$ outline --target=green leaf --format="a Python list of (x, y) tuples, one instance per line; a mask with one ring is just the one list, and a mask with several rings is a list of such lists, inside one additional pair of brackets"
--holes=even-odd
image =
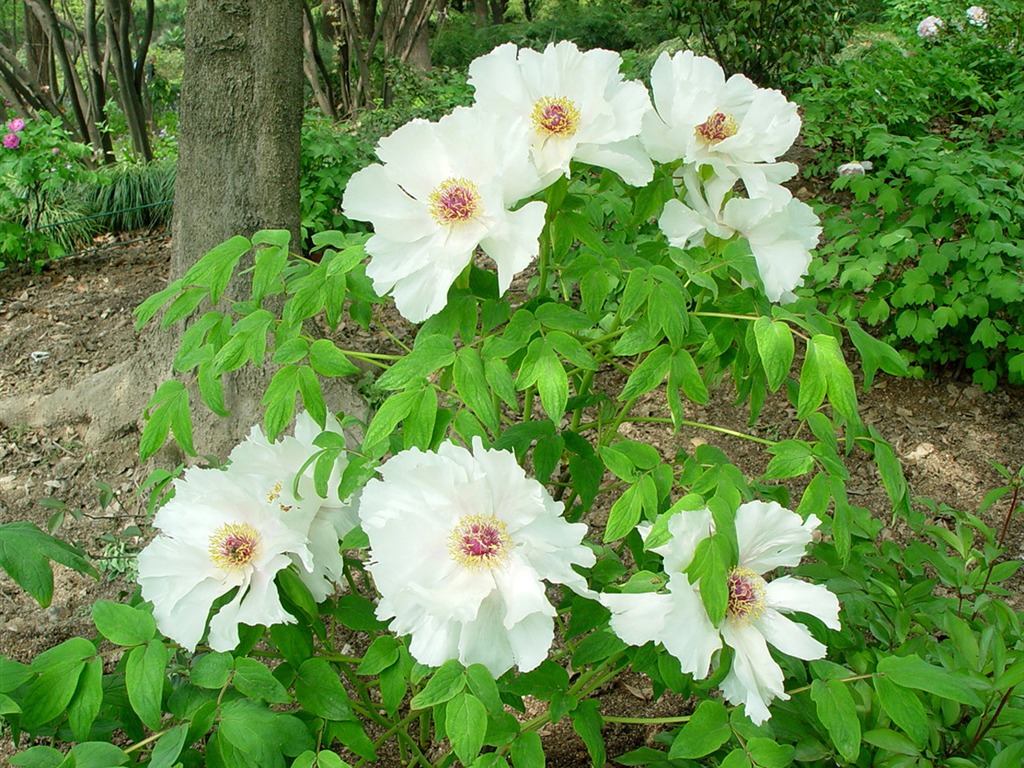
[(427, 684), (410, 702), (410, 708), (415, 709), (425, 709), (449, 701), (464, 689), (466, 685), (466, 679), (462, 665), (458, 661), (452, 660), (445, 663), (434, 672)]
[(668, 373), (671, 362), (672, 353), (669, 347), (664, 345), (655, 348), (642, 362), (633, 369), (618, 399), (624, 401), (638, 397), (660, 385)]
[(498, 409), (486, 378), (483, 360), (475, 347), (464, 347), (459, 352), (455, 360), (453, 375), (457, 392), (467, 406), (493, 434), (498, 432), (500, 425)]
[(753, 768), (744, 748), (737, 748), (728, 754), (724, 760), (720, 764), (718, 768)]
[(355, 672), (360, 675), (376, 675), (397, 662), (400, 654), (399, 645), (397, 639), (390, 635), (381, 635), (374, 640), (364, 655)]
[(699, 404), (706, 404), (709, 400), (709, 394), (705, 383), (695, 362), (689, 352), (684, 349), (679, 349), (672, 356), (669, 378), (669, 389), (680, 389), (692, 401)]
[(977, 694), (968, 684), (966, 679), (943, 668), (928, 663), (915, 654), (906, 656), (892, 656), (882, 659), (877, 667), (878, 672), (885, 675), (889, 680), (903, 687), (927, 692), (974, 707), (982, 707), (981, 702)]
[(178, 757), (185, 745), (189, 727), (189, 723), (181, 723), (162, 734), (156, 743), (151, 753), (148, 768), (171, 768), (177, 763)]
[(993, 758), (989, 764), (988, 768), (1016, 768), (1024, 762), (1024, 740), (1019, 739), (1013, 743), (1006, 746), (997, 754)]
[(485, 706), (474, 696), (465, 692), (460, 692), (447, 702), (445, 709), (445, 730), (455, 752), (464, 765), (469, 765), (482, 748), (487, 724), (487, 714)]
[(581, 702), (570, 712), (573, 728), (583, 741), (591, 759), (591, 763), (594, 768), (599, 768), (605, 764), (606, 754), (603, 738), (601, 734), (602, 718), (599, 712), (600, 702), (592, 698)]
[(545, 754), (540, 736), (534, 730), (522, 732), (510, 746), (510, 753), (514, 768), (545, 768), (546, 764)]
[(649, 475), (645, 475), (636, 483), (628, 487), (612, 506), (606, 526), (603, 541), (608, 542), (622, 538), (629, 534), (636, 526), (642, 518), (644, 493), (641, 487), (646, 483), (649, 488), (648, 493), (655, 488), (653, 480)]
[(789, 324), (779, 321), (774, 321), (763, 315), (755, 321), (753, 326), (758, 353), (761, 359), (771, 391), (776, 391), (786, 379), (792, 364), (795, 352), (794, 340)]
[(209, 287), (211, 302), (216, 303), (225, 289), (236, 266), (242, 255), (251, 249), (251, 242), (245, 238), (238, 235), (212, 249), (190, 268), (182, 279), (183, 284)]
[(315, 372), (325, 377), (340, 377), (361, 374), (360, 369), (352, 363), (344, 353), (336, 347), (334, 343), (328, 339), (318, 339), (309, 348), (309, 359), (310, 365)]
[(852, 695), (846, 685), (838, 680), (813, 680), (811, 688), (811, 697), (815, 704), (818, 717), (828, 732), (833, 744), (844, 759), (850, 762), (855, 762), (860, 752), (861, 740), (861, 727)]
[(137, 646), (129, 654), (125, 675), (129, 701), (143, 723), (152, 730), (159, 730), (162, 717), (162, 709), (163, 687), (167, 665), (170, 659), (170, 653), (161, 641), (153, 639), (146, 646)]
[(146, 643), (156, 635), (156, 623), (151, 613), (142, 609), (105, 600), (99, 600), (92, 607), (92, 617), (98, 631), (110, 641), (120, 646), (134, 646)]
[(240, 657), (234, 661), (234, 669), (233, 686), (241, 693), (250, 698), (260, 699), (269, 703), (275, 703), (282, 704), (291, 702), (291, 698), (284, 686), (274, 677), (269, 668), (255, 659), (244, 657)]
[(9, 764), (23, 768), (56, 768), (65, 760), (65, 755), (53, 747), (38, 745), (28, 749), (9, 758)]
[(265, 409), (264, 416), (264, 429), (268, 440), (274, 441), (290, 422), (294, 415), (296, 395), (299, 389), (299, 367), (295, 365), (289, 365), (281, 368), (274, 374), (261, 402)]
[(135, 330), (138, 331), (153, 318), (156, 312), (174, 296), (182, 290), (183, 284), (181, 280), (173, 282), (164, 289), (150, 296), (141, 303), (134, 311), (136, 319), (135, 324)]
[(539, 358), (536, 365), (537, 385), (543, 407), (550, 419), (557, 424), (560, 420), (565, 410), (568, 399), (568, 378), (561, 361), (556, 354), (549, 350)]
[(785, 768), (793, 763), (797, 750), (790, 744), (780, 744), (769, 738), (757, 737), (747, 741), (746, 748), (750, 757), (758, 768)]
[(483, 664), (475, 663), (466, 668), (466, 678), (470, 692), (480, 700), (492, 715), (499, 716), (504, 710), (504, 705), (500, 698), (496, 681), (490, 671)]
[(103, 663), (101, 659), (95, 658), (86, 662), (85, 666), (80, 675), (75, 693), (68, 707), (68, 723), (76, 740), (83, 741), (87, 740), (93, 724), (100, 710), (103, 697)]
[(718, 749), (728, 741), (732, 734), (729, 724), (728, 713), (722, 702), (718, 700), (704, 700), (696, 709), (690, 719), (676, 735), (668, 753), (670, 759), (699, 758), (710, 754)]
[(367, 429), (363, 443), (363, 451), (369, 455), (381, 455), (387, 448), (387, 442), (390, 436), (395, 430), (399, 422), (408, 416), (420, 395), (420, 389), (399, 391), (387, 398), (374, 415)]
[(772, 456), (762, 479), (766, 481), (796, 477), (806, 474), (814, 468), (815, 464), (811, 445), (801, 440), (783, 440), (769, 447), (768, 451)]
[(341, 721), (353, 719), (347, 693), (339, 678), (338, 674), (325, 659), (317, 657), (306, 660), (300, 668), (295, 683), (295, 695), (300, 705), (309, 712), (324, 719)]
[(233, 657), (229, 653), (217, 652), (212, 652), (194, 657), (193, 662), (193, 668), (190, 675), (191, 682), (198, 687), (210, 689), (218, 689), (227, 684), (234, 667)]
[(797, 412), (797, 418), (804, 420), (822, 404), (828, 387), (827, 372), (827, 366), (819, 351), (819, 345), (814, 341), (820, 336), (813, 336), (807, 345), (807, 350), (800, 372)]
[(889, 729), (879, 728), (864, 732), (863, 737), (865, 742), (884, 750), (898, 754), (915, 757), (920, 755), (920, 751), (905, 735)]
[(875, 374), (878, 369), (895, 376), (908, 376), (907, 363), (899, 353), (889, 345), (865, 332), (855, 321), (847, 321), (846, 326), (850, 338), (861, 357), (864, 374), (863, 391), (868, 391), (872, 385)]
[(67, 763), (75, 768), (109, 768), (126, 764), (131, 758), (120, 748), (109, 742), (94, 741), (77, 744), (69, 751)]
[(196, 455), (192, 442), (192, 433), (188, 391), (182, 382), (174, 379), (162, 383), (147, 405), (144, 414), (147, 421), (140, 439), (140, 458), (144, 461), (157, 452), (166, 440), (167, 436), (172, 430), (180, 447), (190, 455)]
[(52, 599), (53, 589), (53, 575), (48, 561), (58, 562), (78, 572), (98, 578), (99, 574), (79, 550), (43, 531), (28, 520), (0, 524), (0, 567), (43, 608), (48, 607)]
[(456, 356), (453, 340), (446, 336), (433, 335), (417, 338), (414, 350), (396, 362), (383, 374), (376, 381), (377, 386), (385, 390), (398, 390), (423, 381), (434, 372), (453, 363)]
[(927, 744), (932, 729), (929, 724), (927, 713), (917, 694), (895, 683), (885, 676), (876, 675), (872, 682), (882, 708), (891, 721), (904, 731), (918, 747), (923, 747)]

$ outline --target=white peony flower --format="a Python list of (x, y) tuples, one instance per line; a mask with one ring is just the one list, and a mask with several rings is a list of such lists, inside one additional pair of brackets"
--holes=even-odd
[(666, 203), (658, 224), (672, 246), (687, 248), (703, 243), (707, 234), (727, 240), (737, 232), (748, 240), (769, 301), (785, 302), (793, 299), (793, 289), (799, 285), (811, 261), (811, 251), (817, 244), (822, 230), (818, 218), (808, 205), (791, 197), (784, 187), (757, 199), (733, 198), (722, 204), (733, 184), (727, 177), (714, 176), (701, 184), (693, 165), (682, 168), (686, 188), (685, 202), (673, 199)]
[[(318, 449), (312, 442), (322, 431), (305, 411), (297, 417), (295, 433), (271, 444), (258, 426), (231, 452), (228, 470), (190, 469), (175, 484), (175, 497), (157, 513), (153, 524), (161, 533), (139, 554), (139, 580), (144, 598), (154, 603), (154, 615), (162, 632), (192, 652), (201, 639), (213, 602), (237, 587), (237, 594), (211, 618), (208, 642), (217, 651), (231, 650), (239, 644), (238, 625), (292, 623), (295, 619), (283, 609), (273, 579), (279, 571), (293, 564), (317, 602), (331, 594), (342, 575), (341, 538), (359, 523), (353, 508), (336, 497), (344, 460), (339, 460), (332, 472), (326, 500), (316, 496), (311, 464), (295, 482), (297, 473)], [(328, 419), (328, 430), (341, 432), (335, 419)]]
[(545, 580), (565, 585), (589, 597), (585, 579), (574, 571), (572, 565), (592, 566), (595, 554), (581, 542), (587, 526), (564, 521), (562, 502), (555, 502), (540, 483), (527, 477), (510, 452), (485, 450), (477, 437), (471, 451), (447, 442), (434, 454), (412, 449), (397, 454), (380, 468), (382, 480), (371, 480), (363, 490), (358, 511), (371, 546), (370, 569), (381, 597), (376, 614), (398, 634), (411, 635), (410, 652), (417, 661), (435, 667), (455, 658), (465, 665), (482, 663), (497, 677), (514, 665), (526, 672), (545, 659), (553, 637), (554, 610), (545, 593)]
[(546, 204), (534, 201), (515, 211), (510, 210), (521, 200), (544, 188), (529, 161), (527, 126), (477, 109), (461, 108), (435, 123), (415, 119), (380, 141), (376, 152), (384, 164), (373, 164), (352, 175), (343, 198), (343, 212), (351, 218), (373, 223), (375, 232), (365, 247), (372, 258), (366, 270), (378, 294), (392, 292), (400, 314), (417, 323), (444, 309), (451, 284), (469, 264), (478, 245), (497, 265), (500, 291), (506, 291), (513, 277), (537, 257)]
[[(308, 568), (299, 558), (293, 557), (300, 577), (318, 603), (327, 598), (341, 581), (343, 567), (340, 540), (358, 524), (358, 517), (350, 500), (338, 500), (338, 488), (347, 460), (343, 454), (335, 464), (329, 479), (326, 499), (321, 499), (316, 494), (313, 476), (315, 467), (310, 463), (298, 480), (299, 500), (293, 493), (296, 474), (320, 448), (313, 443), (322, 431), (310, 415), (304, 411), (297, 416), (294, 436), (285, 436), (273, 443), (269, 442), (261, 427), (255, 425), (246, 439), (231, 452), (228, 473), (236, 477), (244, 476), (245, 480), (268, 498), (276, 499), (283, 511), (287, 511), (293, 526), (308, 530), (308, 546), (312, 555), (312, 569)], [(328, 416), (326, 430), (341, 434), (341, 429), (336, 419)]]
[(651, 80), (655, 110), (645, 116), (641, 138), (651, 157), (658, 162), (672, 162), (678, 160), (698, 165), (710, 164), (718, 174), (731, 174), (746, 179), (747, 175), (758, 172), (750, 166), (773, 162), (788, 150), (798, 135), (801, 123), (796, 106), (777, 90), (759, 88), (745, 76), (736, 74), (727, 80), (721, 67), (711, 59), (686, 51), (674, 54), (662, 53), (652, 69)]
[(827, 648), (812, 637), (808, 629), (783, 615), (800, 611), (817, 617), (832, 629), (840, 629), (838, 599), (824, 587), (785, 576), (768, 581), (762, 575), (777, 568), (798, 565), (820, 521), (812, 515), (805, 523), (794, 513), (773, 502), (754, 501), (740, 505), (735, 521), (739, 552), (738, 563), (728, 574), (729, 603), (724, 621), (716, 628), (710, 624), (696, 585), (691, 585), (683, 570), (690, 565), (697, 545), (714, 531), (710, 511), (680, 512), (669, 520), (670, 542), (653, 550), (662, 555), (669, 578), (668, 594), (601, 594), (601, 601), (612, 611), (611, 626), (621, 639), (635, 646), (657, 641), (679, 660), (683, 670), (699, 679), (707, 676), (715, 654), (725, 643), (735, 651), (733, 663), (721, 686), (726, 699), (735, 705), (743, 704), (747, 715), (758, 725), (771, 717), (767, 706), (774, 698), (787, 699), (782, 671), (767, 649), (769, 644), (782, 653), (805, 660), (824, 658)]
[(154, 616), (161, 631), (192, 652), (203, 635), (213, 602), (237, 588), (237, 593), (210, 621), (208, 642), (215, 651), (229, 651), (239, 643), (238, 624), (265, 625), (295, 622), (282, 606), (274, 582), (275, 575), (297, 558), (311, 571), (313, 557), (307, 545), (308, 525), (292, 525), (278, 498), (270, 498), (244, 476), (218, 470), (192, 468), (175, 483), (175, 496), (155, 515), (154, 526), (161, 532), (137, 557), (142, 597), (154, 604)]
[(533, 160), (546, 186), (560, 175), (568, 175), (571, 159), (616, 171), (629, 185), (641, 186), (653, 179), (653, 167), (638, 138), (644, 114), (650, 110), (650, 98), (643, 84), (636, 81), (624, 81), (619, 71), (622, 60), (618, 53), (600, 49), (581, 52), (571, 41), (548, 45), (543, 53), (506, 44), (471, 62), (468, 81), (476, 90), (477, 107), (502, 115), (505, 122), (527, 121), (531, 127), (531, 147)]
[(987, 28), (988, 24), (988, 15), (986, 11), (983, 7), (975, 5), (968, 8), (965, 14), (968, 18), (968, 22), (972, 25), (981, 28)]
[(935, 39), (944, 25), (943, 20), (937, 16), (929, 15), (920, 22), (917, 28), (917, 32), (918, 36), (924, 39)]

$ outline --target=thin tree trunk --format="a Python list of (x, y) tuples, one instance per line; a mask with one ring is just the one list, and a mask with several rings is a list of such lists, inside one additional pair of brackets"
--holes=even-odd
[(325, 64), (320, 54), (316, 31), (308, 4), (303, 2), (303, 46), (304, 50), (303, 67), (305, 73), (320, 107), (326, 116), (332, 119), (336, 118), (335, 100), (330, 77)]
[(105, 0), (105, 17), (107, 24), (107, 39), (118, 84), (117, 94), (119, 102), (125, 117), (136, 155), (146, 162), (154, 159), (149, 141), (148, 126), (142, 102), (140, 83), (142, 79), (141, 65), (138, 69), (132, 57), (131, 34), (131, 7), (130, 0)]

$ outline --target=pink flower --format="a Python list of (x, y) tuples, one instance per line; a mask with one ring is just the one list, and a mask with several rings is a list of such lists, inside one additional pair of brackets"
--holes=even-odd
[(24, 119), (16, 118), (11, 120), (8, 124), (8, 129), (13, 132), (19, 132), (24, 128), (25, 124)]
[(20, 143), (20, 137), (15, 133), (8, 133), (3, 137), (2, 142), (4, 148), (11, 149), (17, 149)]
[(52, 149), (52, 154), (55, 156), (60, 154), (60, 149), (56, 147), (55, 147), (53, 148)]

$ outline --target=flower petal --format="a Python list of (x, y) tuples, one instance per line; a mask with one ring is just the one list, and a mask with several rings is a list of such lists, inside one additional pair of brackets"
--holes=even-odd
[(518, 210), (501, 217), (500, 223), (489, 232), (487, 236), (480, 241), (480, 246), (497, 265), (499, 293), (503, 294), (509, 287), (514, 276), (531, 264), (537, 257), (539, 250), (539, 238), (544, 225), (546, 204), (538, 201), (529, 203)]
[(721, 628), (724, 640), (735, 652), (732, 667), (722, 682), (721, 688), (727, 700), (734, 705), (744, 704), (746, 715), (756, 724), (760, 724), (771, 717), (767, 706), (774, 698), (789, 699), (784, 690), (784, 677), (781, 669), (771, 656), (764, 637), (754, 626), (726, 620)]
[(807, 627), (789, 619), (769, 606), (755, 624), (767, 642), (786, 655), (805, 660), (823, 659), (827, 652), (827, 647), (814, 639)]
[(768, 583), (766, 599), (769, 606), (784, 613), (801, 612), (815, 616), (831, 629), (838, 630), (842, 627), (839, 620), (840, 605), (837, 597), (824, 586), (810, 583), (784, 575)]
[(735, 520), (739, 550), (739, 567), (748, 568), (760, 574), (781, 566), (792, 567), (798, 565), (820, 521), (813, 514), (805, 522), (795, 513), (774, 502), (755, 500), (741, 505), (737, 511)]

